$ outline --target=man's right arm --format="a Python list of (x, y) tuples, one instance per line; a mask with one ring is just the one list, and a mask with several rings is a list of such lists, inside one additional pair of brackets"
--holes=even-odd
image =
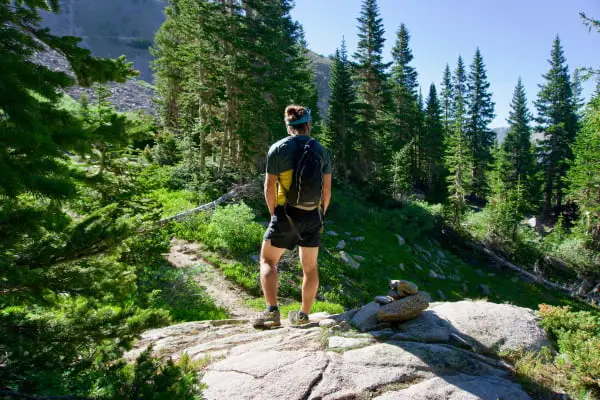
[(275, 209), (277, 201), (277, 186), (278, 176), (272, 174), (266, 173), (264, 185), (264, 192), (265, 200), (271, 216), (273, 216), (275, 212)]

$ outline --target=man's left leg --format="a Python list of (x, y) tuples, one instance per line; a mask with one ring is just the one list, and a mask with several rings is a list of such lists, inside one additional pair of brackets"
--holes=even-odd
[(308, 315), (310, 311), (318, 290), (319, 282), (317, 264), (319, 247), (299, 247), (299, 255), (303, 270), (302, 299), (302, 305), (301, 309), (302, 313)]

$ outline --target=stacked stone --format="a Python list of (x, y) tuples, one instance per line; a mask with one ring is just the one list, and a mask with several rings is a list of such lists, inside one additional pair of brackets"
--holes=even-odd
[(390, 283), (390, 290), (386, 296), (376, 296), (374, 300), (382, 306), (377, 312), (377, 319), (382, 322), (405, 321), (416, 317), (429, 306), (428, 298), (424, 293), (419, 291), (417, 285), (412, 282), (404, 280), (392, 280)]

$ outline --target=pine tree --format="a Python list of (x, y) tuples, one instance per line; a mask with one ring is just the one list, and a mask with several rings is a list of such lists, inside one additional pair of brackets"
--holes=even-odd
[(557, 36), (554, 41), (549, 61), (550, 70), (543, 76), (546, 82), (540, 86), (540, 90), (536, 101), (538, 130), (544, 132), (544, 137), (538, 149), (541, 166), (544, 176), (543, 190), (545, 195), (543, 212), (544, 216), (549, 217), (554, 207), (559, 215), (562, 210), (564, 187), (563, 179), (566, 175), (569, 161), (572, 157), (571, 145), (574, 141), (577, 130), (577, 117), (575, 113), (572, 87), (569, 80), (568, 68), (559, 37)]
[(466, 204), (466, 197), (470, 188), (471, 164), (472, 166), (471, 151), (466, 136), (465, 128), (466, 124), (466, 107), (465, 103), (466, 83), (465, 67), (461, 57), (459, 55), (453, 78), (454, 105), (453, 110), (453, 121), (450, 134), (447, 138), (445, 157), (445, 161), (449, 174), (447, 178), (449, 195), (452, 208), (453, 221), (456, 226), (460, 221), (460, 219), (464, 212)]
[(447, 63), (443, 75), (441, 89), (441, 101), (442, 123), (444, 135), (447, 136), (450, 134), (453, 114), (454, 102), (454, 93), (452, 85), (452, 77), (449, 65)]
[(421, 151), (420, 146), (421, 142), (420, 138), (423, 129), (422, 124), (423, 117), (421, 107), (419, 106), (417, 88), (417, 72), (410, 64), (413, 58), (412, 52), (409, 46), (410, 36), (405, 24), (401, 24), (398, 31), (396, 43), (392, 51), (393, 65), (392, 63), (391, 83), (394, 107), (393, 132), (389, 145), (396, 152), (410, 141), (414, 143), (410, 154), (411, 174), (415, 183), (421, 175), (419, 159)]
[[(135, 267), (122, 258), (135, 227), (131, 216), (142, 207), (111, 180), (115, 172), (112, 154), (131, 142), (122, 137), (124, 122), (105, 102), (105, 94), (101, 93), (100, 106), (80, 114), (61, 108), (62, 91), (75, 84), (75, 78), (32, 62), (34, 52), (52, 49), (64, 55), (72, 68), (78, 83), (85, 86), (110, 81), (123, 82), (135, 73), (124, 59), (108, 60), (92, 57), (89, 51), (78, 46), (78, 38), (54, 36), (40, 26), (40, 10), (58, 12), (57, 1), (0, 1), (0, 71), (2, 78), (0, 90), (0, 230), (2, 237), (0, 244), (0, 347), (2, 354), (0, 377), (2, 388), (34, 394), (62, 394), (90, 396), (102, 392), (108, 397), (121, 395), (117, 375), (126, 380), (120, 355), (144, 329), (168, 322), (165, 311), (141, 310), (135, 303), (136, 283)], [(75, 158), (98, 163), (99, 168), (75, 164), (70, 159)], [(109, 189), (119, 196), (98, 198), (98, 193)], [(16, 394), (15, 397), (37, 397)]]
[(593, 249), (600, 250), (600, 130), (600, 90), (598, 90), (586, 108), (582, 127), (573, 146), (574, 160), (567, 176), (567, 180), (569, 187), (569, 197), (576, 202), (580, 209), (583, 229)]
[(390, 65), (383, 62), (384, 30), (382, 20), (379, 15), (379, 9), (375, 0), (363, 0), (360, 17), (358, 18), (359, 28), (357, 49), (354, 55), (355, 60), (353, 79), (356, 85), (357, 99), (357, 130), (359, 134), (357, 138), (357, 144), (358, 156), (356, 170), (362, 172), (362, 180), (374, 183), (378, 179), (383, 180), (382, 176), (375, 176), (375, 171), (384, 172), (383, 168), (379, 168), (382, 159), (388, 159), (381, 154), (387, 151), (385, 144), (390, 129), (386, 129), (384, 122), (386, 113), (389, 107), (389, 91), (387, 83), (387, 69)]
[(511, 104), (508, 121), (509, 125), (509, 130), (505, 139), (502, 144), (501, 177), (507, 189), (513, 189), (519, 181), (527, 195), (527, 199), (531, 202), (535, 202), (536, 197), (534, 185), (535, 165), (535, 161), (531, 141), (531, 130), (530, 123), (532, 120), (532, 116), (528, 109), (525, 89), (520, 77), (513, 93), (513, 98)]
[(480, 198), (484, 198), (488, 192), (488, 185), (486, 181), (486, 172), (488, 171), (492, 161), (491, 154), (491, 149), (495, 136), (493, 132), (489, 129), (489, 125), (494, 117), (494, 104), (491, 99), (491, 94), (489, 91), (490, 83), (488, 82), (485, 67), (481, 53), (478, 47), (475, 54), (473, 61), (470, 67), (470, 73), (467, 80), (467, 91), (465, 100), (467, 105), (467, 115), (466, 136), (471, 149), (473, 162), (471, 175), (472, 179), (471, 189), (474, 195)]
[(443, 179), (445, 175), (443, 162), (444, 152), (444, 135), (442, 123), (440, 106), (435, 85), (432, 82), (426, 102), (426, 106), (424, 123), (425, 127), (422, 143), (423, 159), (428, 195), (432, 198), (437, 198), (443, 191)]
[(353, 85), (351, 77), (351, 65), (347, 57), (347, 53), (345, 40), (343, 40), (340, 49), (336, 51), (331, 70), (331, 77), (330, 81), (331, 95), (329, 102), (329, 109), (327, 127), (327, 135), (334, 162), (334, 166), (341, 176), (347, 179), (350, 177), (352, 166), (356, 156), (353, 147), (355, 131), (355, 104), (356, 99)]
[(571, 84), (573, 95), (573, 103), (575, 112), (578, 118), (578, 123), (583, 116), (583, 109), (585, 105), (585, 100), (583, 96), (583, 91), (581, 74), (579, 69), (575, 69), (571, 76)]
[(359, 99), (363, 101), (371, 108), (374, 115), (385, 107), (386, 103), (387, 90), (386, 85), (387, 75), (386, 70), (390, 65), (383, 62), (383, 46), (385, 41), (383, 23), (379, 15), (379, 9), (375, 0), (364, 0), (361, 9), (361, 15), (357, 20), (359, 23), (359, 28), (357, 49), (354, 55), (356, 61), (355, 72), (355, 79), (357, 83), (357, 92)]

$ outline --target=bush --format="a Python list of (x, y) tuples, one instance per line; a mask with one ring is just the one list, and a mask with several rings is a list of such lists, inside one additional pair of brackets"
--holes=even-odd
[(555, 359), (555, 363), (567, 376), (574, 390), (584, 389), (589, 390), (600, 396), (600, 317), (587, 311), (572, 312), (568, 306), (562, 307), (554, 307), (543, 304), (539, 306), (542, 319), (540, 325), (548, 331), (556, 340), (560, 354)]
[(202, 232), (204, 243), (213, 249), (225, 251), (235, 256), (242, 256), (257, 252), (259, 251), (264, 232), (264, 228), (260, 225), (254, 222), (254, 215), (249, 207), (243, 204), (235, 204), (217, 208), (213, 214), (205, 231)]
[(569, 236), (562, 241), (553, 243), (548, 250), (549, 253), (565, 262), (581, 276), (598, 276), (600, 273), (600, 254), (588, 248), (587, 248), (585, 240), (573, 236)]
[(153, 191), (148, 194), (150, 198), (158, 202), (162, 207), (161, 217), (166, 217), (171, 216), (183, 211), (196, 207), (203, 199), (196, 193), (184, 190), (175, 191), (171, 191), (165, 188), (161, 188)]

